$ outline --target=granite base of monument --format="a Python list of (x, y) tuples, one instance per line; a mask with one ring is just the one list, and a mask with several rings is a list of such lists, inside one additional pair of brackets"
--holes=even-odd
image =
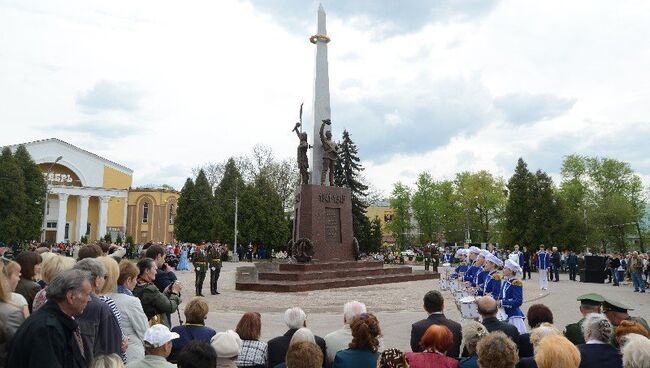
[(295, 262), (259, 262), (254, 265), (237, 268), (236, 290), (283, 292), (294, 292), (410, 281), (439, 278), (438, 272), (414, 272), (410, 266), (384, 265), (382, 261), (368, 260), (356, 260), (358, 251), (353, 235), (351, 193), (349, 188), (312, 185), (302, 185), (296, 200), (296, 207), (293, 239), (310, 239), (313, 255), (310, 262), (301, 263)]

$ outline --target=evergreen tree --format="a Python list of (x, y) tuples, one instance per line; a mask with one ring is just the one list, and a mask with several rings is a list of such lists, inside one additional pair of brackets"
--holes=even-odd
[[(234, 236), (235, 206), (234, 200), (237, 196), (240, 200), (239, 193), (245, 189), (245, 183), (241, 173), (236, 164), (234, 159), (230, 158), (225, 165), (223, 175), (214, 193), (216, 212), (213, 229), (213, 234), (224, 243), (231, 243)], [(238, 235), (238, 243), (244, 240)], [(237, 232), (241, 233), (239, 228)]]
[(24, 178), (21, 168), (13, 156), (11, 151), (8, 147), (4, 147), (0, 156), (0, 240), (6, 243), (25, 240), (22, 237), (23, 233), (21, 229), (27, 202), (26, 198)]
[(203, 240), (210, 240), (213, 230), (215, 218), (214, 203), (214, 199), (210, 185), (202, 169), (200, 170), (194, 182), (192, 208), (194, 216), (193, 220), (191, 223), (190, 237), (192, 242), (197, 242)]
[(549, 246), (558, 244), (562, 221), (559, 202), (556, 196), (552, 179), (545, 172), (538, 170), (532, 178), (529, 189), (528, 208), (529, 213), (527, 229), (525, 236), (529, 244), (535, 248), (541, 244), (545, 244)]
[(355, 143), (351, 139), (347, 130), (343, 130), (343, 141), (339, 144), (340, 152), (339, 158), (336, 162), (335, 173), (335, 185), (343, 187), (348, 187), (351, 191), (353, 227), (353, 231), (355, 235), (360, 242), (360, 248), (364, 249), (368, 247), (364, 238), (364, 227), (368, 227), (368, 220), (365, 214), (367, 206), (366, 200), (368, 187), (361, 181), (360, 174), (364, 169), (358, 156), (358, 149)]
[(30, 240), (39, 239), (43, 221), (44, 201), (46, 190), (46, 184), (42, 172), (38, 166), (32, 159), (30, 155), (24, 146), (20, 145), (14, 154), (14, 158), (22, 170), (25, 187), (25, 210), (22, 215), (20, 233), (20, 238), (24, 240)]
[[(176, 212), (176, 216), (174, 219), (174, 226), (175, 238), (181, 241), (188, 242), (190, 241), (190, 225), (193, 216), (192, 207), (192, 200), (194, 196), (194, 183), (191, 178), (187, 178), (183, 188), (181, 189)], [(127, 242), (129, 242), (129, 237), (127, 237)]]
[(279, 246), (284, 246), (288, 240), (290, 235), (288, 226), (285, 216), (282, 199), (278, 193), (274, 190), (273, 183), (264, 175), (259, 175), (252, 184), (243, 186), (245, 187), (240, 192), (239, 232), (244, 240), (259, 244), (264, 244), (269, 249)]
[(522, 158), (519, 158), (515, 172), (508, 182), (507, 186), (509, 193), (505, 211), (504, 243), (510, 246), (516, 244), (525, 245), (529, 245), (532, 239), (527, 238), (530, 212), (529, 203), (529, 199), (532, 176), (527, 167), (527, 165)]

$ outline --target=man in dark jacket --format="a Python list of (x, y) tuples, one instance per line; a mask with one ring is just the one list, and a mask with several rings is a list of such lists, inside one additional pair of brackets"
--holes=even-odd
[(66, 367), (75, 368), (86, 367), (90, 361), (85, 355), (78, 325), (73, 317), (81, 314), (90, 300), (90, 295), (92, 291), (88, 273), (80, 270), (67, 270), (61, 272), (54, 277), (48, 285), (47, 294), (48, 302), (35, 312), (24, 322), (15, 335), (7, 366), (12, 367), (35, 368), (45, 367), (60, 368)]
[[(284, 362), (285, 362), (285, 357), (288, 350), (290, 341), (294, 334), (299, 328), (306, 327), (306, 313), (301, 308), (293, 307), (285, 311), (283, 319), (289, 330), (284, 335), (276, 337), (268, 341), (268, 366), (273, 367)], [(324, 338), (314, 335), (316, 343), (320, 348), (323, 354), (323, 357), (326, 357), (326, 344)], [(323, 367), (326, 366), (327, 359), (323, 359)]]
[(483, 324), (489, 332), (498, 331), (504, 332), (513, 342), (519, 346), (520, 335), (518, 329), (514, 325), (497, 320), (496, 316), (498, 309), (496, 300), (490, 296), (485, 296), (478, 299), (477, 305), (478, 307), (478, 312), (481, 316)]
[(429, 314), (428, 318), (424, 319), (412, 324), (410, 344), (413, 352), (423, 352), (419, 342), (428, 328), (432, 325), (443, 325), (449, 328), (453, 335), (453, 343), (447, 352), (448, 357), (458, 358), (460, 354), (460, 347), (462, 339), (461, 325), (454, 321), (447, 319), (442, 312), (444, 308), (444, 298), (438, 290), (433, 290), (424, 295), (424, 308)]
[(557, 247), (553, 247), (551, 256), (552, 268), (554, 273), (555, 279), (553, 282), (559, 282), (559, 273), (561, 266), (561, 255)]
[(99, 299), (95, 294), (100, 292), (105, 282), (106, 270), (103, 264), (99, 260), (92, 258), (86, 258), (76, 263), (73, 268), (91, 273), (90, 279), (93, 290), (90, 296), (91, 299), (81, 314), (76, 318), (84, 344), (84, 353), (87, 360), (91, 361), (95, 356), (114, 353), (118, 355), (122, 353), (122, 344), (124, 343), (119, 323), (113, 314), (108, 304)]
[(523, 264), (519, 264), (521, 265), (523, 269), (523, 275), (522, 279), (525, 280), (526, 278), (526, 272), (528, 275), (528, 279), (531, 279), (531, 254), (527, 249), (524, 245), (522, 254), (523, 258)]

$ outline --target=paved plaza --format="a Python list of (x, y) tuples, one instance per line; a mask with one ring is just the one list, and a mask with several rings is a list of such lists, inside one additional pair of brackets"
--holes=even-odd
[[(409, 350), (410, 328), (412, 323), (427, 316), (422, 307), (422, 297), (428, 290), (439, 289), (438, 280), (430, 280), (293, 293), (278, 293), (239, 291), (235, 290), (236, 267), (247, 264), (226, 262), (223, 266), (219, 283), (220, 295), (209, 295), (209, 274), (204, 284), (203, 293), (211, 304), (207, 325), (218, 330), (234, 329), (242, 313), (248, 311), (259, 311), (262, 316), (262, 340), (266, 341), (285, 332), (287, 328), (282, 321), (282, 314), (286, 308), (293, 306), (301, 306), (308, 315), (308, 327), (321, 337), (342, 326), (342, 307), (345, 302), (352, 300), (359, 300), (367, 305), (369, 312), (375, 313), (379, 319), (386, 347), (396, 347), (403, 350)], [(568, 281), (568, 274), (562, 274), (560, 283), (549, 282), (549, 290), (541, 292), (538, 287), (537, 275), (533, 273), (533, 279), (524, 281), (524, 304), (522, 308), (525, 314), (531, 304), (542, 303), (550, 307), (554, 314), (555, 323), (562, 328), (567, 324), (577, 321), (580, 317), (576, 300), (577, 295), (593, 292), (599, 293), (606, 297), (616, 299), (635, 309), (630, 315), (646, 317), (650, 317), (650, 293), (634, 293), (630, 285), (615, 287), (610, 284), (593, 284)], [(194, 284), (194, 271), (177, 271), (177, 276), (183, 284), (183, 298), (186, 303), (193, 296)], [(445, 314), (450, 318), (460, 322), (460, 315), (448, 291), (443, 291), (446, 300)], [(178, 323), (176, 315), (173, 319), (174, 324)], [(414, 269), (423, 269), (420, 265)]]

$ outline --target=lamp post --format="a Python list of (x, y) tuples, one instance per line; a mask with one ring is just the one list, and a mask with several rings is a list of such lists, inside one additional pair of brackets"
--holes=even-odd
[(42, 231), (41, 238), (41, 242), (45, 242), (45, 235), (47, 227), (47, 209), (49, 193), (49, 176), (54, 165), (58, 163), (61, 159), (62, 161), (63, 156), (60, 156), (56, 158), (56, 159), (50, 166), (46, 174), (46, 188), (44, 204), (43, 221)]

